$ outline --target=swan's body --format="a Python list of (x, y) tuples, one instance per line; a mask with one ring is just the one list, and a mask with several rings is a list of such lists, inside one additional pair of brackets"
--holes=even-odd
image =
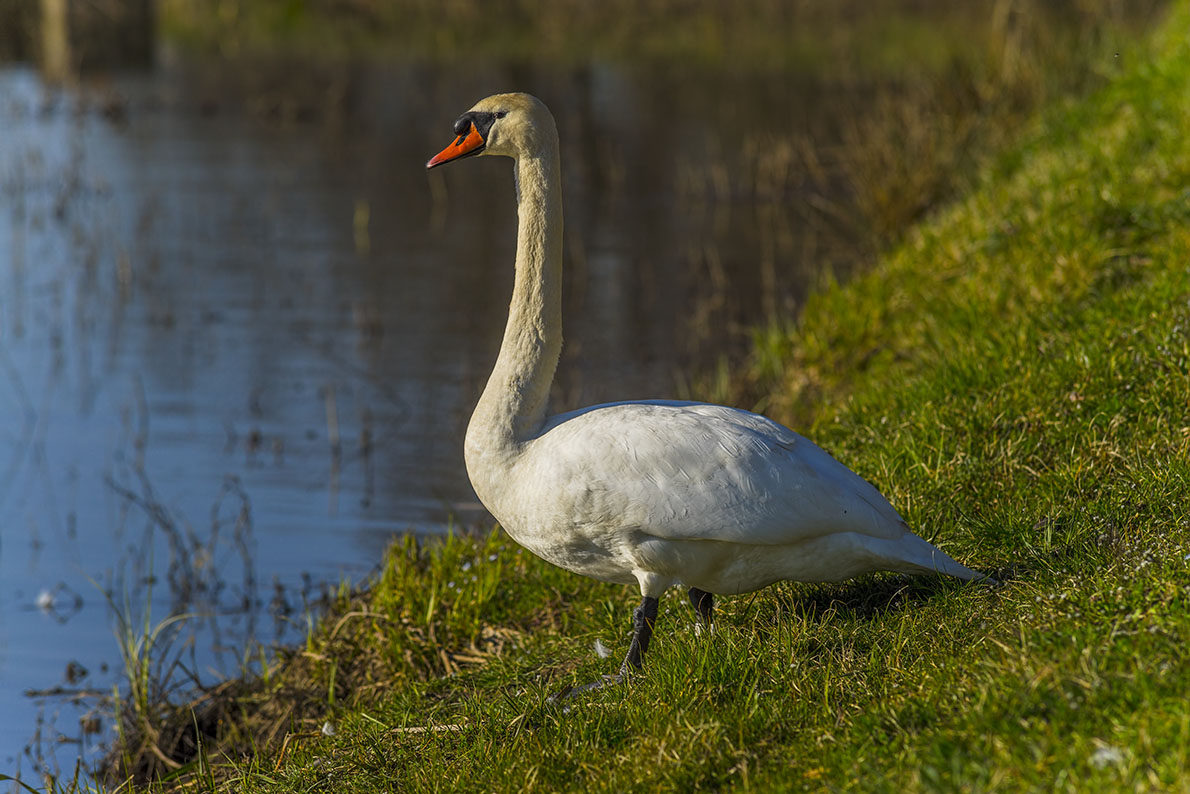
[(658, 596), (675, 583), (691, 588), (691, 599), (708, 620), (712, 595), (751, 592), (779, 580), (834, 581), (877, 570), (947, 574), (966, 579), (983, 578), (912, 533), (893, 507), (875, 488), (805, 438), (762, 416), (729, 407), (689, 402), (647, 401), (604, 404), (547, 418), (545, 406), (561, 346), (561, 245), (562, 219), (558, 138), (552, 115), (539, 100), (524, 94), (501, 94), (483, 100), (455, 123), (458, 140), (429, 162), (427, 168), (470, 154), (501, 154), (515, 159), (519, 223), (514, 295), (499, 357), (467, 430), (465, 450), (468, 475), (482, 502), (516, 541), (549, 562), (595, 579), (638, 585), (644, 602), (636, 614), (636, 634), (625, 665), (638, 665), (650, 635)]
[(976, 575), (913, 534), (878, 491), (811, 442), (763, 416), (709, 404), (651, 401), (601, 405), (548, 419), (534, 438), (527, 440), (513, 464), (491, 479), (469, 466), (481, 498), (516, 541), (550, 562), (593, 578), (641, 586), (642, 595), (655, 597), (676, 582), (718, 595), (751, 592), (779, 580), (834, 581), (875, 570), (893, 569), (916, 573), (940, 571), (966, 577)]

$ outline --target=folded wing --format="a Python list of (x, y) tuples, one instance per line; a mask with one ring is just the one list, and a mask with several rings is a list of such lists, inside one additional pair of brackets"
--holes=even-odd
[(567, 503), (582, 507), (573, 514), (606, 526), (609, 522), (667, 539), (716, 540), (761, 545), (783, 545), (838, 532), (855, 532), (874, 537), (896, 539), (908, 529), (887, 500), (872, 486), (813, 443), (774, 421), (742, 410), (699, 403), (651, 401), (607, 404), (552, 418), (533, 444), (548, 446), (548, 454), (533, 457), (551, 460), (550, 468), (539, 475), (556, 490), (561, 513)]

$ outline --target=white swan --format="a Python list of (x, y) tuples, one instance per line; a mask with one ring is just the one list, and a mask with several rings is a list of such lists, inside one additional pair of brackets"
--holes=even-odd
[(562, 343), (561, 293), (562, 213), (558, 135), (552, 115), (541, 101), (525, 93), (486, 97), (454, 122), (455, 140), (427, 163), (427, 169), (471, 155), (503, 155), (514, 159), (519, 219), (514, 290), (500, 354), (466, 431), (465, 456), (469, 478), (482, 502), (516, 541), (552, 564), (595, 579), (638, 584), (643, 601), (634, 614), (634, 635), (620, 673), (639, 667), (653, 630), (660, 594), (675, 583), (688, 587), (690, 600), (705, 621), (711, 619), (713, 595), (751, 592), (779, 580), (834, 581), (877, 570), (947, 574), (965, 579), (984, 578), (914, 534), (879, 491), (811, 442), (774, 421), (746, 411), (703, 403), (654, 400), (605, 404), (546, 418), (546, 402)]

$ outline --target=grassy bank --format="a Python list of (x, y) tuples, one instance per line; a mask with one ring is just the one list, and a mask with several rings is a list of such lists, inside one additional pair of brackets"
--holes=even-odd
[(631, 683), (557, 705), (548, 695), (613, 670), (625, 647), (634, 593), (565, 574), (519, 550), (499, 532), (420, 548), (408, 540), (390, 550), (383, 573), (367, 595), (345, 594), (303, 648), (292, 651), (261, 681), (230, 684), (157, 738), (164, 758), (194, 756), (178, 770), (159, 758), (154, 771), (178, 786), (246, 791), (546, 791), (701, 790), (1050, 791), (1185, 790), (1190, 787), (1190, 602), (1190, 150), (1183, 141), (1190, 126), (1190, 4), (1182, 2), (1148, 51), (1094, 97), (1050, 119), (1028, 142), (991, 168), (971, 196), (917, 229), (870, 274), (813, 298), (794, 329), (761, 335), (753, 365), (769, 414), (795, 424), (880, 487), (911, 524), (963, 562), (996, 572), (1007, 583), (998, 589), (882, 574), (835, 586), (777, 585), (755, 596), (724, 599), (715, 633), (696, 635), (690, 608), (676, 592), (664, 601), (646, 670)]

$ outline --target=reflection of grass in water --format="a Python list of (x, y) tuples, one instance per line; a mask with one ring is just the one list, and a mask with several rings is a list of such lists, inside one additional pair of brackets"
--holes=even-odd
[[(672, 184), (659, 187), (716, 228), (724, 206), (740, 206), (730, 232), (693, 234), (686, 264), (698, 288), (679, 343), (684, 358), (707, 367), (706, 348), (722, 350), (725, 325), (742, 321), (754, 327), (787, 319), (822, 273), (842, 280), (866, 266), (910, 225), (969, 185), (972, 176), (1010, 145), (1039, 109), (1100, 83), (1117, 68), (1116, 52), (1127, 51), (1128, 37), (1157, 17), (1166, 0), (1119, 3), (1090, 0), (998, 0), (992, 3), (955, 3), (938, 0), (895, 0), (690, 2), (677, 0), (542, 3), (528, 0), (372, 0), (242, 1), (163, 0), (161, 16), (168, 35), (201, 50), (235, 54), (281, 51), (316, 57), (363, 53), (468, 63), (533, 60), (567, 67), (603, 60), (638, 69), (678, 66), (688, 81), (712, 80), (724, 72), (759, 75), (761, 86), (775, 85), (774, 75), (813, 90), (776, 93), (762, 101), (789, 102), (813, 95), (801, 125), (759, 123), (733, 140), (710, 140), (702, 150), (683, 147), (657, 157), (675, 157)], [(726, 274), (733, 272), (721, 243), (747, 235), (757, 243), (746, 255), (759, 268), (761, 299), (739, 307)], [(728, 389), (729, 401), (746, 404), (760, 397), (760, 389)], [(591, 166), (614, 184), (615, 158)], [(747, 93), (747, 80), (729, 83)], [(784, 106), (773, 117), (790, 117)]]
[[(166, 577), (175, 611), (190, 609), (196, 605), (213, 612), (241, 609), (248, 611), (257, 588), (253, 549), (253, 522), (250, 501), (237, 476), (226, 477), (211, 510), (209, 530), (204, 537), (193, 524), (176, 516), (157, 496), (144, 469), (138, 464), (132, 471), (136, 481), (136, 490), (109, 477), (108, 485), (123, 501), (126, 506), (139, 508), (147, 520), (145, 540), (150, 548), (156, 536), (165, 538), (170, 551)], [(223, 606), (218, 602), (227, 585), (228, 550), (237, 561), (242, 579), (238, 600)], [(148, 574), (151, 578), (155, 573), (150, 565)], [(134, 564), (142, 564), (145, 560), (134, 560)], [(220, 567), (220, 552), (225, 553)], [(225, 535), (230, 524), (230, 536)]]
[(689, 64), (792, 69), (800, 73), (887, 75), (915, 69), (946, 70), (952, 61), (976, 59), (991, 40), (1016, 30), (1093, 31), (1104, 25), (1150, 19), (1161, 0), (1143, 0), (1133, 3), (1009, 1), (986, 4), (892, 0), (849, 0), (829, 4), (814, 0), (719, 0), (713, 3), (684, 0), (609, 0), (597, 3), (571, 0), (544, 3), (533, 0), (350, 0), (219, 0), (161, 0), (162, 25), (169, 35), (198, 47), (229, 52), (281, 50), (329, 54), (383, 53), (405, 57), (545, 59), (573, 63), (594, 59), (633, 60), (676, 60)]
[[(806, 109), (828, 133), (758, 128), (740, 141), (716, 142), (696, 159), (682, 163), (679, 198), (693, 207), (711, 207), (725, 196), (745, 197), (757, 218), (755, 235), (760, 244), (763, 288), (798, 283), (819, 286), (847, 278), (901, 238), (905, 230), (975, 182), (1028, 129), (1037, 113), (1101, 84), (1132, 58), (1143, 55), (1129, 31), (1141, 21), (1153, 19), (1162, 3), (1132, 5), (1125, 11), (1109, 4), (1089, 5), (1077, 14), (1057, 15), (1038, 2), (999, 3), (982, 18), (967, 14), (964, 36), (947, 24), (935, 30), (949, 51), (946, 57), (921, 59), (908, 48), (898, 69), (895, 57), (881, 58), (884, 70), (864, 75), (867, 67), (842, 60), (839, 71), (822, 76), (823, 84), (838, 88), (822, 102)], [(708, 369), (683, 386), (688, 395), (736, 404), (764, 406), (768, 389), (764, 346), (781, 337), (795, 311), (786, 293), (767, 296), (754, 322), (765, 342), (753, 345), (754, 368)], [(722, 333), (718, 322), (692, 326), (692, 339)], [(713, 294), (702, 300), (713, 305), (719, 298)], [(712, 315), (710, 311), (692, 313), (695, 318)]]
[[(831, 57), (815, 62), (813, 82), (831, 89), (819, 92), (824, 101), (804, 109), (833, 139), (823, 141), (799, 131), (760, 128), (744, 141), (718, 142), (701, 161), (702, 183), (690, 178), (685, 186), (714, 195), (717, 169), (732, 180), (725, 192), (750, 196), (759, 203), (810, 203), (810, 212), (798, 222), (843, 222), (848, 235), (859, 236), (869, 255), (873, 245), (883, 245), (954, 190), (964, 174), (1004, 147), (1036, 110), (1052, 99), (1099, 84), (1117, 68), (1117, 51), (1131, 40), (1127, 31), (1152, 18), (1159, 3), (1132, 5), (1127, 13), (1108, 5), (1086, 13), (1058, 17), (1041, 4), (1021, 1), (1011, 13), (963, 14), (963, 22), (917, 20), (922, 36), (906, 36), (899, 54), (886, 49), (876, 65), (864, 64), (872, 49), (881, 50), (882, 33), (869, 32), (862, 22), (837, 39)], [(932, 47), (918, 42), (927, 32), (937, 38)], [(894, 21), (890, 30), (905, 30)]]

